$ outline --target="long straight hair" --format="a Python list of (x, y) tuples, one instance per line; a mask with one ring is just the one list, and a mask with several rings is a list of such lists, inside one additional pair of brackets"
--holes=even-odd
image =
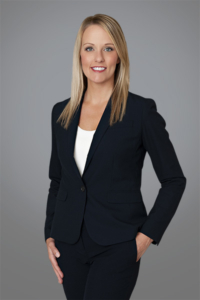
[(87, 89), (87, 78), (82, 70), (80, 54), (82, 42), (82, 37), (85, 30), (91, 25), (98, 25), (102, 27), (108, 34), (112, 41), (115, 47), (120, 60), (116, 67), (114, 78), (114, 87), (112, 92), (111, 107), (111, 111), (109, 123), (111, 127), (116, 121), (121, 121), (125, 113), (129, 87), (130, 81), (130, 73), (128, 51), (126, 41), (122, 30), (118, 22), (113, 18), (107, 15), (103, 14), (95, 14), (94, 16), (90, 16), (85, 19), (82, 23), (80, 27), (76, 38), (75, 43), (73, 54), (72, 78), (71, 87), (71, 97), (69, 102), (68, 102), (56, 122), (61, 122), (61, 125), (66, 129), (67, 129), (80, 103), (83, 92)]

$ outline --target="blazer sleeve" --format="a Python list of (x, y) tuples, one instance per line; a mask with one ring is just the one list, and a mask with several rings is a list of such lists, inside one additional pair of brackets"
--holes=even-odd
[(153, 239), (153, 244), (159, 244), (164, 233), (176, 211), (186, 186), (186, 178), (184, 175), (180, 165), (173, 146), (170, 140), (168, 131), (165, 129), (166, 123), (164, 119), (157, 111), (157, 107), (155, 101), (149, 98), (146, 98), (146, 103), (143, 115), (142, 138), (144, 147), (148, 153), (152, 162), (153, 167), (160, 183), (161, 183), (161, 188), (160, 188), (154, 204), (145, 221), (139, 229), (139, 232), (141, 232)]
[(51, 128), (52, 144), (50, 160), (49, 168), (49, 172), (50, 186), (48, 192), (47, 202), (46, 207), (46, 217), (44, 229), (45, 240), (50, 237), (51, 227), (54, 215), (56, 200), (57, 195), (60, 184), (61, 178), (61, 166), (60, 161), (58, 155), (56, 141), (54, 125), (55, 124), (54, 115), (55, 104), (52, 109), (51, 116)]

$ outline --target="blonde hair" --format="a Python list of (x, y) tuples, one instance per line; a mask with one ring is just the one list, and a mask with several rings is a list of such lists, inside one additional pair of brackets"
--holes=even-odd
[(82, 41), (82, 37), (85, 30), (91, 25), (98, 25), (102, 27), (108, 34), (112, 41), (115, 47), (120, 60), (120, 61), (116, 66), (114, 82), (114, 90), (113, 88), (111, 103), (112, 105), (110, 117), (110, 126), (119, 120), (121, 121), (125, 113), (127, 99), (130, 81), (129, 66), (129, 62), (128, 51), (126, 41), (122, 30), (118, 22), (113, 18), (107, 15), (103, 14), (95, 14), (94, 16), (90, 16), (85, 19), (82, 23), (79, 29), (76, 39), (73, 54), (72, 78), (71, 87), (71, 96), (70, 100), (65, 107), (57, 120), (57, 123), (61, 121), (61, 125), (66, 129), (68, 128), (70, 122), (80, 103), (82, 95), (84, 91), (87, 87), (87, 78), (82, 70), (80, 54)]

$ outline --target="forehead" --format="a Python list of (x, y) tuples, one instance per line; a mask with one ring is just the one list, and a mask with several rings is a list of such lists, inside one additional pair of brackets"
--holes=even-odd
[(90, 25), (84, 32), (82, 38), (82, 44), (89, 43), (95, 44), (104, 45), (108, 43), (112, 43), (112, 41), (107, 32), (102, 28), (98, 25)]

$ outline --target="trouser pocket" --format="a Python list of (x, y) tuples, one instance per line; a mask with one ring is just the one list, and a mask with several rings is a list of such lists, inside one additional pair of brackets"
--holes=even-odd
[(135, 262), (137, 259), (137, 248), (136, 239), (134, 239), (135, 253)]

